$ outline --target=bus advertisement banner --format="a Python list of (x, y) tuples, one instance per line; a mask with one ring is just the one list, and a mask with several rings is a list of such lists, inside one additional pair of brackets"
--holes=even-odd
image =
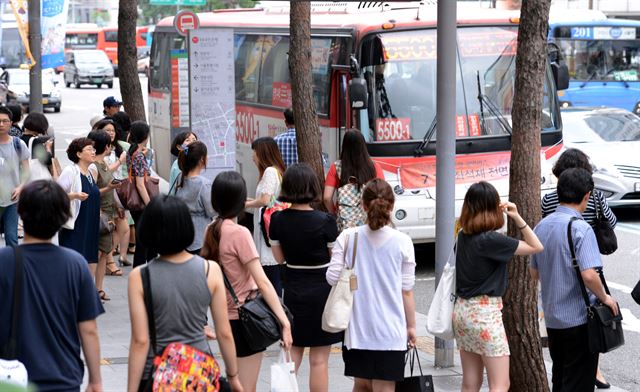
[(207, 167), (214, 170), (207, 170), (204, 175), (211, 178), (225, 170), (234, 170), (236, 166), (235, 87), (234, 46), (234, 36), (233, 29), (223, 28), (206, 28), (204, 29), (189, 30), (188, 40), (189, 44), (189, 70), (191, 130), (207, 145), (208, 151)]

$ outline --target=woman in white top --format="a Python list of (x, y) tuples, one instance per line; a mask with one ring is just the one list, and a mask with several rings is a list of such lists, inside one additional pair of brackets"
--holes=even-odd
[[(331, 286), (336, 284), (345, 262), (350, 265), (354, 246), (356, 250), (355, 263), (355, 273), (358, 286), (354, 293), (352, 316), (344, 338), (343, 359), (345, 363), (345, 375), (355, 379), (354, 391), (395, 391), (395, 382), (404, 379), (404, 363), (407, 347), (413, 347), (416, 341), (415, 308), (413, 289), (415, 281), (415, 257), (411, 238), (389, 226), (394, 203), (394, 195), (390, 185), (383, 180), (375, 179), (367, 184), (362, 193), (362, 203), (367, 216), (367, 225), (347, 229), (340, 234), (333, 249), (331, 262), (326, 274), (327, 280)], [(371, 315), (385, 315), (372, 322)]]
[(276, 261), (273, 255), (268, 242), (268, 238), (261, 223), (263, 207), (273, 207), (280, 192), (282, 177), (285, 170), (285, 166), (279, 149), (274, 139), (270, 137), (262, 137), (257, 139), (252, 143), (251, 147), (253, 151), (253, 160), (259, 171), (260, 179), (257, 186), (255, 199), (246, 199), (245, 208), (254, 208), (254, 217), (253, 221), (254, 225), (253, 236), (255, 244), (259, 254), (261, 263), (266, 274), (277, 292), (278, 296), (282, 296), (281, 267)]

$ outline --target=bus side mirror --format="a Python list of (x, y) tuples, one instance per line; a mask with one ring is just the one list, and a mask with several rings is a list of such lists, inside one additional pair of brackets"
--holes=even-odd
[(567, 65), (563, 63), (557, 64), (559, 63), (552, 63), (551, 66), (552, 71), (557, 90), (566, 90), (569, 86), (569, 74)]
[(367, 108), (368, 96), (367, 88), (365, 79), (357, 77), (350, 80), (348, 86), (348, 91), (350, 102), (351, 108), (355, 110), (361, 110)]

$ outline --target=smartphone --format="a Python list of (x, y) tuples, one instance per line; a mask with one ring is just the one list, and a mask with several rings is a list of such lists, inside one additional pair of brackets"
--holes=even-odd
[(118, 179), (113, 179), (111, 182), (111, 184), (116, 185), (121, 183), (123, 181)]

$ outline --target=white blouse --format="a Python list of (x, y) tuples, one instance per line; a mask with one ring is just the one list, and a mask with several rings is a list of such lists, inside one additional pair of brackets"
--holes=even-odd
[[(267, 167), (256, 188), (256, 198), (258, 198), (265, 194), (271, 195), (269, 205), (270, 207), (279, 195), (281, 186), (281, 177), (278, 171), (275, 167)], [(278, 264), (272, 254), (271, 248), (267, 246), (262, 234), (262, 231), (260, 226), (261, 212), (261, 208), (254, 208), (254, 225), (253, 236), (260, 258), (261, 264), (265, 266), (272, 266)]]

